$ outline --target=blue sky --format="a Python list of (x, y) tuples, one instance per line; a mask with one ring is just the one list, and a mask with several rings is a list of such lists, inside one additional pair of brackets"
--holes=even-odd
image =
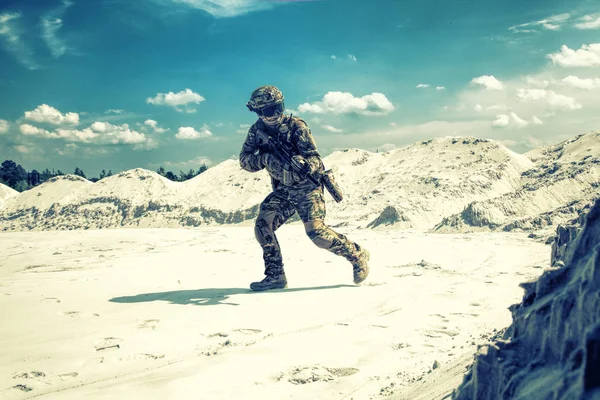
[(174, 171), (196, 169), (203, 163), (213, 165), (238, 155), (248, 127), (256, 118), (244, 106), (255, 87), (271, 83), (283, 90), (288, 110), (308, 121), (323, 156), (337, 149), (357, 147), (371, 151), (385, 151), (428, 138), (447, 136), (472, 136), (496, 139), (518, 153), (600, 128), (600, 4), (597, 0), (553, 1), (488, 0), (484, 2), (429, 0), (332, 0), (298, 1), (236, 0), (48, 0), (42, 1), (4, 0), (0, 6), (0, 159), (12, 159), (29, 170), (51, 167), (72, 173), (76, 166), (95, 177), (102, 168), (118, 171), (139, 167), (154, 170), (161, 166)]

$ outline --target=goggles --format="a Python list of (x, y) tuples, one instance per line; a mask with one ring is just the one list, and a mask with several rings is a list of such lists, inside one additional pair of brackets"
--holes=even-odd
[(282, 115), (285, 108), (285, 107), (283, 102), (268, 106), (261, 109), (255, 109), (249, 105), (246, 106), (252, 111), (255, 112), (260, 116), (268, 117), (272, 117), (276, 115), (277, 113)]

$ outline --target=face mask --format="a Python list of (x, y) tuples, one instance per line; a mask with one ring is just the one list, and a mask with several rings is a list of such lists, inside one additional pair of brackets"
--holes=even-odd
[(260, 118), (265, 124), (271, 127), (275, 127), (279, 125), (280, 125), (283, 120), (283, 114), (279, 114), (271, 117), (262, 116), (261, 114)]

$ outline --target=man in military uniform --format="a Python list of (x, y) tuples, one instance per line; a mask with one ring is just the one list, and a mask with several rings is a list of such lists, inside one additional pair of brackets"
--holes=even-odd
[[(263, 257), (265, 265), (265, 278), (261, 281), (251, 283), (250, 288), (256, 291), (286, 288), (287, 281), (283, 267), (281, 250), (274, 232), (297, 211), (304, 225), (306, 233), (315, 245), (347, 259), (353, 266), (354, 280), (357, 284), (365, 280), (369, 272), (368, 262), (369, 252), (343, 235), (336, 232), (324, 223), (326, 213), (322, 179), (314, 179), (323, 176), (324, 166), (309, 128), (303, 119), (284, 114), (284, 98), (280, 90), (273, 86), (261, 86), (253, 92), (247, 104), (249, 110), (258, 114), (258, 120), (250, 127), (239, 157), (241, 166), (245, 171), (256, 172), (266, 168), (270, 176), (273, 190), (260, 205), (260, 211), (255, 223), (255, 235), (263, 250)], [(282, 159), (279, 150), (285, 148), (292, 157), (293, 169), (289, 160)]]

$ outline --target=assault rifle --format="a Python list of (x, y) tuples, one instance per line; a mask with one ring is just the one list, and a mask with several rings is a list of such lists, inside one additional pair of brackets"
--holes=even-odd
[(320, 173), (310, 174), (306, 173), (305, 164), (301, 163), (294, 155), (292, 150), (282, 142), (277, 140), (261, 129), (257, 129), (258, 149), (265, 149), (279, 158), (283, 164), (284, 173), (283, 176), (283, 183), (288, 184), (293, 181), (292, 174), (292, 170), (304, 177), (317, 186), (322, 183), (336, 202), (342, 202), (343, 195), (333, 176), (333, 171), (330, 169)]

